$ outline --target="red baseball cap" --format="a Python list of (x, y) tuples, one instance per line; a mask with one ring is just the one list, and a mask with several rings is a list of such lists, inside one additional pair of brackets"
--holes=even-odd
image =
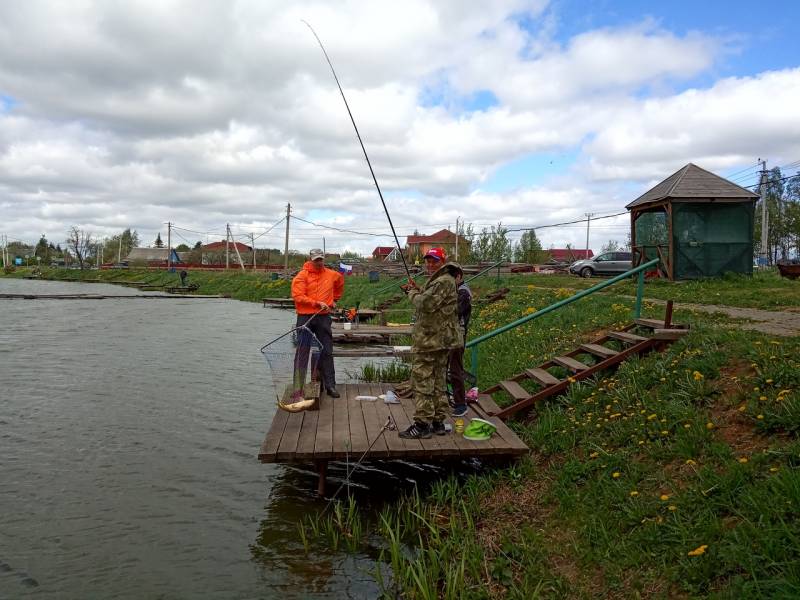
[(438, 261), (443, 262), (446, 260), (446, 255), (444, 249), (439, 247), (435, 247), (430, 249), (424, 256), (423, 258), (433, 258)]

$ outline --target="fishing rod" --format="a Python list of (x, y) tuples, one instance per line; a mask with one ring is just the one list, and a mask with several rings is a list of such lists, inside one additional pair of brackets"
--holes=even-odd
[(383, 196), (366, 150), (358, 129), (335, 70), (321, 40), (311, 25), (307, 21), (300, 19), (311, 31), (321, 48), (332, 73), (354, 128), (374, 182), (391, 229), (405, 270), (408, 277), (411, 278), (411, 274), (402, 251), (400, 244)]

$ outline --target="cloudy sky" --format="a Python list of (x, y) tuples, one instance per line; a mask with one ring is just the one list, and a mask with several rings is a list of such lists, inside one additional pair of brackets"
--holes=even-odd
[[(62, 241), (73, 224), (102, 238), (132, 227), (149, 246), (168, 221), (176, 225), (173, 243), (220, 240), (228, 223), (236, 236), (255, 234), (257, 247), (283, 247), (285, 204), (292, 205), (291, 248), (305, 250), (325, 243), (329, 251), (355, 250), (364, 253), (393, 240), (346, 110), (316, 40), (300, 19), (309, 21), (322, 39), (337, 70), (402, 242), (415, 229), (428, 234), (462, 219), (478, 228), (499, 222), (512, 228), (540, 226), (617, 213), (644, 191), (690, 161), (747, 186), (756, 181), (756, 160), (764, 157), (770, 166), (796, 165), (800, 159), (800, 3), (789, 0), (753, 4), (745, 1), (491, 0), (326, 1), (49, 1), (0, 2), (0, 231), (13, 239)], [(585, 245), (585, 223), (537, 230), (544, 246)], [(626, 240), (625, 216), (592, 221), (590, 245), (596, 250), (609, 239)]]

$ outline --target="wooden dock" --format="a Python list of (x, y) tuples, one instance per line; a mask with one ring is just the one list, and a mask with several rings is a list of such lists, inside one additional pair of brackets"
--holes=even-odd
[[(491, 421), (499, 428), (490, 440), (478, 442), (464, 439), (462, 435), (453, 432), (423, 440), (406, 440), (399, 437), (398, 432), (408, 427), (413, 420), (414, 404), (413, 399), (401, 399), (401, 404), (386, 404), (381, 400), (371, 401), (355, 399), (360, 395), (378, 396), (393, 388), (391, 384), (376, 383), (372, 384), (344, 384), (337, 386), (342, 397), (333, 400), (323, 392), (319, 401), (319, 410), (291, 413), (278, 409), (258, 455), (261, 463), (303, 462), (316, 464), (320, 478), (318, 491), (324, 495), (327, 462), (345, 460), (356, 461), (373, 444), (364, 459), (405, 459), (423, 462), (462, 459), (473, 457), (513, 458), (527, 453), (529, 448), (499, 419), (488, 414), (499, 410), (489, 396), (481, 396), (478, 403), (469, 405), (469, 412), (464, 418), (465, 424), (469, 423), (470, 418), (477, 417)], [(397, 430), (381, 432), (390, 418)], [(453, 420), (449, 417), (446, 422), (453, 426)]]
[(334, 346), (333, 353), (333, 357), (393, 357), (406, 356), (411, 354), (412, 346), (392, 346), (366, 347), (362, 346), (346, 348), (342, 348)]
[(295, 306), (293, 298), (262, 298), (262, 306), (265, 307), (268, 305), (279, 308), (284, 308), (289, 309)]
[(140, 299), (218, 299), (227, 297), (222, 295), (171, 295), (141, 294), (111, 295), (85, 294), (0, 294), (0, 299), (19, 300), (78, 300), (127, 299), (135, 298)]
[(413, 328), (411, 324), (396, 326), (375, 325), (369, 324), (362, 324), (349, 330), (345, 330), (342, 323), (332, 323), (333, 339), (335, 343), (381, 343), (390, 344), (393, 337), (411, 335)]

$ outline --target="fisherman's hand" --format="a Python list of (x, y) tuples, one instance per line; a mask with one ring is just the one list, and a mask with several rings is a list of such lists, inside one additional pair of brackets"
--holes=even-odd
[(324, 302), (321, 301), (317, 303), (318, 307), (320, 310), (321, 311), (329, 310), (330, 307)]
[(408, 283), (407, 285), (409, 289), (419, 289), (419, 287), (412, 277), (408, 279)]

